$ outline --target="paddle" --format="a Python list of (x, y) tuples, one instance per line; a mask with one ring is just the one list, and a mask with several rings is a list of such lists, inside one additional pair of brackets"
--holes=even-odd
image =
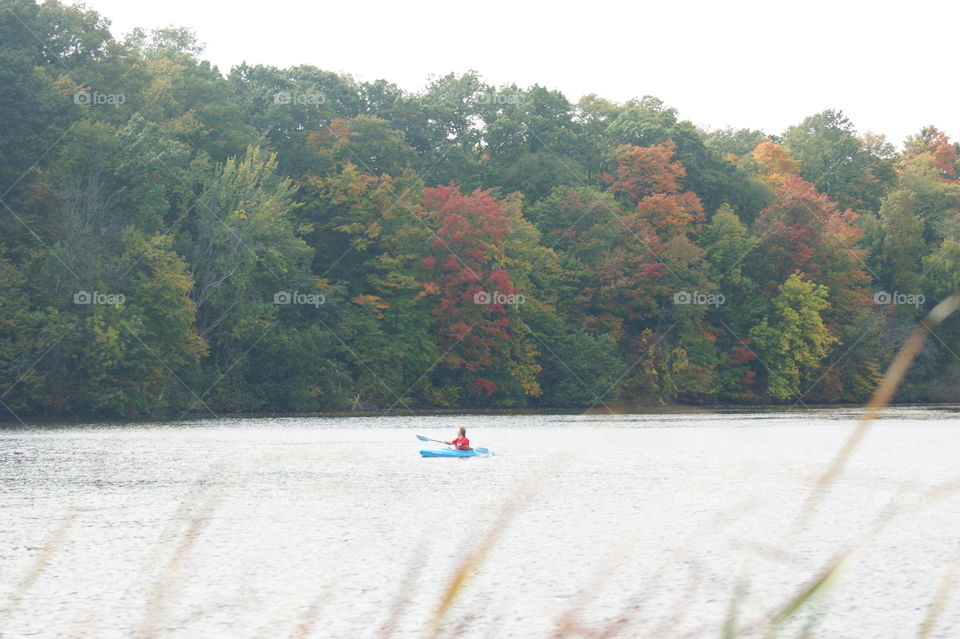
[[(432, 439), (421, 435), (416, 435), (417, 438), (422, 441), (427, 441), (439, 443), (444, 444), (448, 443), (441, 440)], [(473, 448), (471, 449), (479, 454), (490, 454), (489, 449), (483, 448)]]

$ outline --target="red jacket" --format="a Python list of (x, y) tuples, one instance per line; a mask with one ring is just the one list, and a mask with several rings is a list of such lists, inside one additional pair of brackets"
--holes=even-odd
[(453, 440), (451, 443), (453, 445), (459, 450), (471, 450), (469, 439), (465, 437), (459, 437)]

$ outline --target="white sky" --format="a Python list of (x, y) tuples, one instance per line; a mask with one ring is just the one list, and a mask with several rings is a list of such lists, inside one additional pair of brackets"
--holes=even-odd
[(960, 84), (955, 66), (960, 5), (956, 0), (876, 0), (869, 2), (842, 0), (676, 0), (576, 3), (489, 0), (470, 4), (456, 0), (356, 1), (252, 0), (86, 0), (86, 5), (112, 20), (115, 37), (136, 27), (187, 26), (208, 46), (204, 55), (225, 73), (238, 62), (284, 67), (303, 63), (369, 80), (383, 78), (411, 91), (424, 87), (429, 76), (476, 69), (489, 84), (543, 85), (560, 90), (573, 102), (589, 92), (617, 101), (650, 94), (677, 108), (682, 117), (704, 127), (750, 127), (776, 133), (825, 108), (842, 109), (859, 131), (885, 133), (898, 147), (905, 136), (933, 123), (956, 140), (960, 135)]

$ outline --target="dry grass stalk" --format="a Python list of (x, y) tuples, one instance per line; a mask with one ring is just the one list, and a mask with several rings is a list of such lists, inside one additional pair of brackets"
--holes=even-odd
[[(425, 564), (418, 552), (414, 552), (408, 560), (404, 577), (401, 579), (397, 595), (394, 599), (388, 616), (379, 630), (378, 637), (385, 638), (393, 636), (405, 612), (409, 607), (409, 595), (414, 589), (419, 580)], [(427, 548), (428, 538), (428, 531), (425, 529), (416, 548), (422, 550)]]
[(444, 619), (457, 598), (461, 594), (468, 582), (489, 555), (510, 521), (530, 496), (544, 474), (553, 466), (549, 463), (544, 463), (539, 471), (520, 483), (514, 493), (504, 501), (497, 519), (480, 542), (461, 562), (444, 591), (442, 598), (427, 628), (426, 637), (438, 637)]
[[(785, 623), (804, 606), (823, 596), (836, 581), (847, 567), (854, 563), (865, 550), (870, 540), (880, 535), (883, 531), (897, 516), (919, 512), (933, 505), (938, 501), (957, 494), (960, 489), (960, 480), (955, 480), (929, 489), (918, 498), (915, 504), (909, 507), (892, 506), (878, 516), (872, 527), (862, 535), (860, 539), (848, 549), (838, 554), (818, 573), (816, 578), (806, 585), (775, 613), (767, 615), (760, 625), (766, 626), (766, 636), (773, 636), (774, 629)], [(946, 587), (948, 593), (952, 578), (949, 569), (944, 576), (941, 591)], [(958, 554), (954, 562), (960, 562), (960, 552)]]
[[(53, 555), (62, 545), (79, 511), (74, 507), (61, 519), (59, 524), (45, 541), (32, 566), (14, 588), (6, 607), (1, 611), (8, 618), (12, 615), (24, 597), (48, 566)], [(3, 624), (0, 622), (0, 631), (2, 631)]]
[(189, 526), (161, 574), (148, 598), (145, 613), (137, 636), (145, 639), (156, 635), (156, 626), (162, 606), (179, 571), (190, 551), (200, 536), (218, 502), (218, 495), (211, 495), (192, 519)]
[(917, 639), (927, 639), (935, 628), (948, 598), (955, 584), (960, 568), (960, 552), (957, 552), (949, 563), (947, 568), (944, 572), (924, 620), (917, 635)]

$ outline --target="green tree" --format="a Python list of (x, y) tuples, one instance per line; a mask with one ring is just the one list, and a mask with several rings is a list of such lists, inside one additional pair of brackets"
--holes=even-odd
[(780, 286), (778, 295), (773, 301), (771, 313), (749, 332), (749, 336), (754, 342), (757, 354), (766, 371), (767, 395), (776, 400), (802, 399), (809, 385), (813, 382), (822, 362), (830, 352), (830, 347), (839, 341), (824, 324), (822, 314), (828, 307), (828, 291), (825, 287), (804, 279), (801, 273), (795, 272)]
[(911, 192), (913, 196), (913, 211), (924, 224), (924, 239), (927, 246), (938, 246), (945, 237), (960, 235), (960, 225), (957, 221), (960, 215), (960, 183), (953, 180), (944, 180), (941, 176), (941, 170), (935, 157), (928, 152), (916, 156), (903, 158), (899, 167), (899, 180), (901, 187)]
[(883, 235), (883, 244), (882, 248), (885, 282), (891, 291), (916, 292), (920, 270), (920, 261), (925, 251), (924, 232), (924, 222), (914, 214), (914, 195), (909, 191), (902, 189), (889, 194), (884, 200), (879, 213)]
[(842, 206), (863, 210), (876, 210), (882, 191), (877, 187), (893, 177), (890, 172), (891, 150), (882, 140), (867, 138), (866, 142), (857, 137), (853, 125), (841, 111), (827, 110), (806, 118), (798, 125), (788, 128), (783, 135), (784, 146), (800, 164), (800, 175)]
[(542, 405), (550, 407), (561, 406), (591, 407), (600, 403), (616, 403), (620, 398), (620, 377), (627, 368), (620, 359), (616, 344), (609, 335), (593, 336), (580, 328), (569, 324), (553, 313), (538, 311), (530, 321), (536, 336), (536, 342), (542, 352), (541, 362), (543, 367), (542, 379), (543, 394), (540, 400)]

